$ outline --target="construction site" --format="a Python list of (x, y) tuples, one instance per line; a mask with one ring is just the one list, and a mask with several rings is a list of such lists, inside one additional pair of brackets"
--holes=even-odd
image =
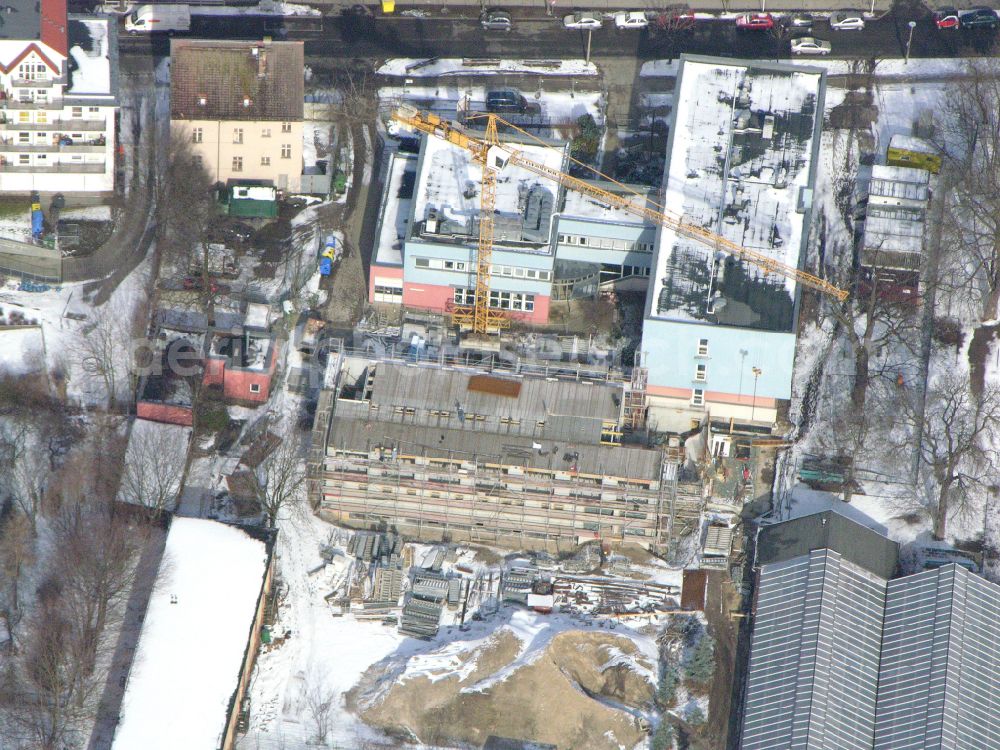
[(331, 359), (316, 421), (309, 483), (313, 507), (332, 522), (359, 529), (393, 528), (409, 538), (430, 541), (467, 541), (524, 550), (571, 551), (584, 541), (632, 542), (660, 554), (668, 554), (673, 542), (697, 530), (704, 505), (703, 483), (685, 463), (681, 441), (655, 445), (641, 428), (642, 382), (612, 380), (606, 371), (577, 370), (575, 375), (538, 375), (500, 366), (489, 369), (457, 362), (417, 364), (389, 358), (376, 359), (344, 353)]

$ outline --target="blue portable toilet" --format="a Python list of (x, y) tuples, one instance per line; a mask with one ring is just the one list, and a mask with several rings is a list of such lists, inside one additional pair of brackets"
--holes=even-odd
[(331, 275), (332, 271), (332, 260), (328, 257), (323, 257), (320, 261), (319, 268), (321, 276), (327, 276)]
[(41, 238), (44, 232), (44, 217), (40, 203), (32, 203), (31, 224), (32, 237), (36, 239)]

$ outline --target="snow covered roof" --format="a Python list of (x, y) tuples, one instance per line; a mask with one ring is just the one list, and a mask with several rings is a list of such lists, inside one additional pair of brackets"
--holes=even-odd
[[(430, 210), (436, 212), (440, 224), (449, 228), (441, 234), (474, 236), (478, 231), (478, 223), (482, 170), (468, 151), (435, 137), (424, 137), (421, 163), (414, 192), (414, 222), (424, 222)], [(530, 204), (529, 195), (536, 186), (542, 189), (534, 194), (546, 191), (553, 197), (559, 187), (553, 181), (539, 177), (523, 168), (509, 165), (498, 174), (495, 207), (497, 218), (496, 242), (520, 240), (522, 221)], [(521, 154), (554, 170), (563, 170), (567, 148), (565, 144), (551, 148), (532, 144), (517, 144), (516, 148)], [(545, 226), (536, 228), (535, 235), (548, 239), (551, 222), (551, 199)]]
[(70, 19), (69, 28), (70, 84), (67, 90), (67, 96), (74, 97), (113, 96), (112, 83), (112, 39), (115, 32), (108, 17), (92, 16), (75, 16)]
[(896, 149), (906, 150), (918, 153), (934, 154), (939, 152), (932, 144), (925, 140), (917, 137), (903, 134), (895, 134), (890, 139), (889, 148)]
[[(609, 206), (592, 197), (574, 190), (566, 190), (564, 194), (561, 215), (568, 218), (590, 219), (625, 224), (643, 225), (647, 223), (635, 214)], [(646, 186), (626, 185), (625, 189), (613, 183), (601, 180), (588, 180), (592, 185), (612, 193), (632, 197), (633, 192), (655, 201), (657, 191)], [(641, 205), (642, 200), (635, 196), (635, 201)]]
[(378, 243), (375, 249), (375, 263), (386, 265), (402, 265), (402, 246), (407, 234), (413, 200), (413, 194), (417, 163), (416, 157), (400, 152), (392, 153), (388, 170), (378, 233)]
[(120, 719), (111, 749), (116, 750), (177, 750), (214, 750), (221, 745), (227, 722), (230, 699), (235, 691), (269, 558), (265, 545), (239, 529), (215, 521), (175, 517), (168, 534), (165, 551), (146, 612), (138, 646), (121, 705)]
[[(824, 77), (822, 70), (799, 66), (685, 56), (676, 93), (676, 107), (664, 180), (664, 205), (685, 222), (720, 235), (737, 244), (765, 254), (789, 266), (798, 267), (806, 216), (796, 210), (802, 192), (813, 185), (813, 153), (820, 127)], [(713, 252), (709, 246), (663, 228), (658, 235), (649, 317), (704, 322), (787, 332), (793, 328), (795, 281), (766, 273), (756, 266)]]

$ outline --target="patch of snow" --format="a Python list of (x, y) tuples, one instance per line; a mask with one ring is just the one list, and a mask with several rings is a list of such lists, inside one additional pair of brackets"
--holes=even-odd
[(679, 69), (680, 59), (675, 59), (665, 60), (661, 59), (644, 62), (640, 70), (640, 77), (676, 77)]
[(99, 205), (97, 206), (88, 206), (63, 209), (59, 211), (59, 220), (82, 221), (109, 222), (112, 220), (112, 208), (108, 205)]
[(38, 372), (44, 369), (44, 343), (42, 337), (42, 329), (38, 327), (18, 329), (0, 327), (0, 373), (15, 376)]
[(598, 72), (597, 66), (592, 62), (576, 59), (553, 61), (554, 65), (540, 65), (533, 61), (517, 60), (499, 60), (494, 63), (485, 63), (467, 64), (463, 58), (440, 58), (433, 61), (426, 59), (392, 58), (383, 63), (377, 70), (377, 74), (415, 78), (454, 75), (486, 75), (528, 73), (550, 76), (596, 76)]
[(71, 75), (71, 84), (67, 92), (74, 95), (91, 94), (111, 94), (111, 74), (108, 44), (108, 19), (88, 19), (80, 21), (87, 29), (91, 37), (93, 49), (89, 52), (76, 45), (68, 51), (78, 67)]

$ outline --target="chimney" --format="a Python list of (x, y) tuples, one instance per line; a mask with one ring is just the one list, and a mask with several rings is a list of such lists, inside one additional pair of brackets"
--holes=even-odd
[(258, 65), (258, 78), (264, 78), (266, 74), (267, 64), (267, 51), (265, 47), (261, 46), (257, 55)]

